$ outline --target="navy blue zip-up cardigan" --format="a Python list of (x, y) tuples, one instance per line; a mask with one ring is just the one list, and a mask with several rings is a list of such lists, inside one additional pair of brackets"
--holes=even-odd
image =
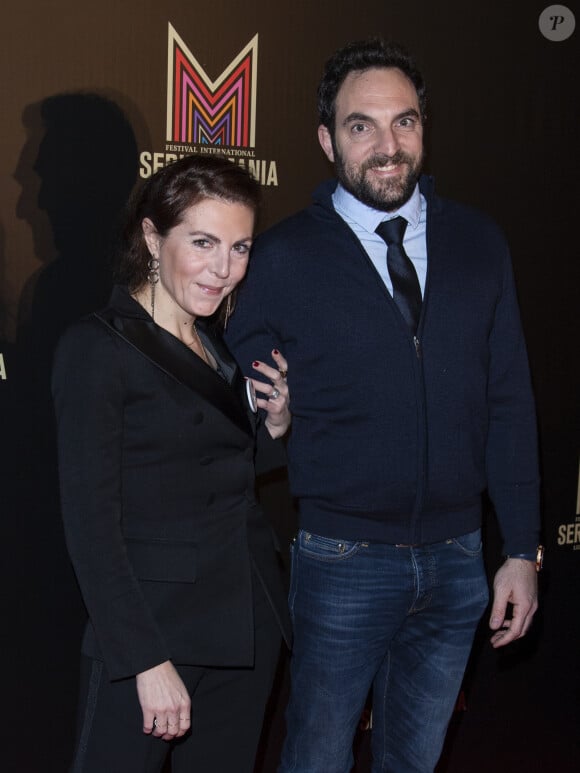
[(412, 544), (439, 541), (471, 531), (480, 525), (482, 492), (487, 489), (497, 511), (507, 553), (534, 551), (539, 539), (539, 487), (535, 411), (508, 247), (500, 230), (490, 219), (474, 209), (434, 195), (432, 178), (422, 177), (421, 189), (427, 200), (428, 275), (417, 338), (413, 340), (395, 304), (356, 236), (333, 208), (331, 197), (336, 183), (329, 180), (316, 191), (313, 205), (269, 229), (255, 241), (249, 272), (227, 331), (228, 344), (249, 376), (253, 359), (267, 359), (272, 348), (277, 348), (287, 357), (293, 423), (288, 447), (290, 487), (299, 504), (301, 527), (324, 536)]

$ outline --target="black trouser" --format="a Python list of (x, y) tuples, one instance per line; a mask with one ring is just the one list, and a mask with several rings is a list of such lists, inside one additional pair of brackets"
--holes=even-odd
[(255, 667), (251, 668), (215, 668), (188, 666), (176, 666), (192, 700), (191, 733), (170, 743), (142, 732), (143, 719), (134, 678), (113, 682), (109, 682), (102, 662), (83, 656), (81, 667), (81, 693), (77, 747), (71, 773), (160, 773), (166, 759), (171, 754), (171, 773), (252, 773), (264, 715), (280, 651), (281, 633), (259, 581), (254, 580)]

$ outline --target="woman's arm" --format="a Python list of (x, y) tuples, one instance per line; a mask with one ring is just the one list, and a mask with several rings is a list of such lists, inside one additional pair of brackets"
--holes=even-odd
[(53, 392), (57, 426), (58, 454), (62, 513), (68, 549), (98, 642), (111, 679), (135, 675), (167, 660), (169, 656), (164, 641), (129, 562), (121, 529), (122, 505), (123, 421), (128, 377), (122, 343), (96, 319), (89, 319), (73, 325), (62, 338), (57, 349), (53, 371)]

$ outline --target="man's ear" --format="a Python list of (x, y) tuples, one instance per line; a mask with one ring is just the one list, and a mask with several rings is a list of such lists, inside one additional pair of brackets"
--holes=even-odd
[(335, 161), (332, 140), (330, 133), (327, 127), (321, 124), (318, 128), (318, 136), (319, 142), (325, 154), (330, 161), (333, 162)]

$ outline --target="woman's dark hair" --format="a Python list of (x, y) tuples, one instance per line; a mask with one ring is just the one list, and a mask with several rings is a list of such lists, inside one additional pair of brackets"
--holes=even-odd
[(125, 245), (118, 262), (117, 280), (134, 292), (145, 284), (149, 274), (148, 263), (151, 256), (146, 244), (142, 229), (143, 218), (150, 218), (158, 232), (163, 238), (174, 227), (181, 222), (186, 209), (204, 199), (219, 199), (231, 203), (242, 203), (257, 214), (261, 199), (261, 189), (259, 183), (242, 167), (228, 160), (225, 156), (192, 154), (178, 160), (161, 169), (149, 178), (135, 190), (130, 200), (124, 236)]
[(417, 92), (422, 122), (426, 117), (426, 92), (423, 78), (410, 55), (398, 44), (375, 37), (362, 41), (352, 42), (335, 52), (326, 63), (321, 81), (318, 88), (318, 110), (320, 123), (328, 129), (334, 138), (335, 126), (336, 98), (339, 90), (346, 77), (352, 72), (360, 72), (373, 68), (397, 68), (411, 81)]

